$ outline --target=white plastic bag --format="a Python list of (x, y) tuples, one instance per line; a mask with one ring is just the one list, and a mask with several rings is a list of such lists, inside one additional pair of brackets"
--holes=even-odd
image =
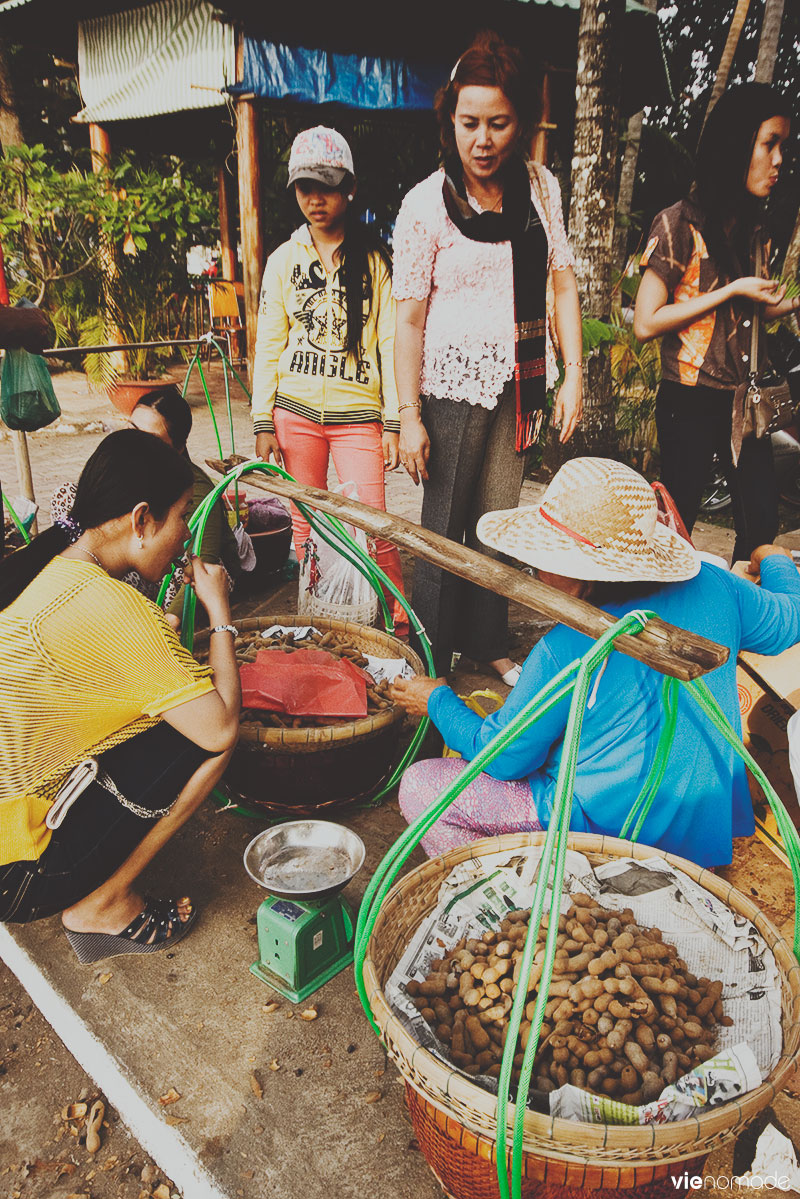
[[(368, 626), (374, 624), (378, 613), (378, 597), (366, 577), (341, 554), (320, 537), (311, 532), (299, 577), (298, 614), (312, 617), (349, 621)], [(344, 528), (362, 550), (368, 551), (367, 535), (363, 531), (345, 523)], [(351, 481), (333, 489), (334, 493), (346, 494), (355, 499), (359, 499), (356, 485)]]
[(789, 757), (790, 767), (796, 793), (800, 798), (800, 711), (796, 711), (789, 720), (787, 726)]
[(252, 572), (256, 564), (256, 556), (252, 540), (244, 528), (240, 523), (234, 527), (233, 531), (237, 546), (239, 560), (242, 571), (247, 572)]

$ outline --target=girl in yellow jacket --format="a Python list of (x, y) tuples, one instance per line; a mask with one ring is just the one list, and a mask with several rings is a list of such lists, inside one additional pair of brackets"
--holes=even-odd
[[(264, 461), (275, 460), (301, 483), (326, 488), (329, 455), (341, 482), (355, 482), (360, 500), (385, 511), (384, 471), (395, 469), (399, 462), (399, 418), (393, 366), (395, 316), (388, 249), (354, 217), (355, 174), (349, 145), (339, 132), (320, 126), (300, 133), (293, 142), (289, 163), (289, 186), (294, 186), (299, 207), (307, 222), (269, 256), (263, 277), (256, 340), (252, 408), (257, 453)], [(376, 561), (400, 590), (402, 575), (398, 552), (389, 542), (376, 542)], [(303, 560), (310, 525), (293, 509), (294, 544), (299, 561)], [(407, 618), (397, 603), (392, 611), (398, 633), (408, 632)]]

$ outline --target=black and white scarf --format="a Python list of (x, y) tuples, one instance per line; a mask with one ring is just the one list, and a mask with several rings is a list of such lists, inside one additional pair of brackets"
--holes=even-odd
[(521, 157), (515, 155), (504, 168), (503, 212), (476, 212), (468, 202), (460, 161), (456, 158), (446, 161), (443, 197), (448, 215), (463, 235), (472, 240), (488, 243), (510, 241), (512, 249), (515, 332), (516, 450), (528, 450), (538, 438), (546, 408), (546, 286), (548, 251), (547, 236), (531, 198), (531, 185), (527, 165)]

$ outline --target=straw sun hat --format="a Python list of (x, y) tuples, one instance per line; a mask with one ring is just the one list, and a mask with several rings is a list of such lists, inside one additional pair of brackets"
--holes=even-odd
[(542, 498), (540, 505), (485, 513), (478, 522), (477, 535), (484, 544), (535, 567), (570, 578), (597, 581), (642, 581), (675, 582), (693, 578), (700, 569), (700, 557), (690, 544), (657, 520), (658, 508), (654, 492), (642, 476), (621, 463), (609, 459), (585, 457), (569, 461), (557, 472)]

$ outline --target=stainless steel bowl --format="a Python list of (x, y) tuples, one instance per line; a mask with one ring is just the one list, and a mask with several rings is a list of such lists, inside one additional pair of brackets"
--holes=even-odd
[(244, 865), (251, 878), (275, 896), (290, 899), (320, 899), (334, 895), (344, 887), (362, 866), (365, 856), (365, 847), (360, 837), (344, 826), (321, 820), (304, 820), (285, 823), (256, 834), (244, 851)]

